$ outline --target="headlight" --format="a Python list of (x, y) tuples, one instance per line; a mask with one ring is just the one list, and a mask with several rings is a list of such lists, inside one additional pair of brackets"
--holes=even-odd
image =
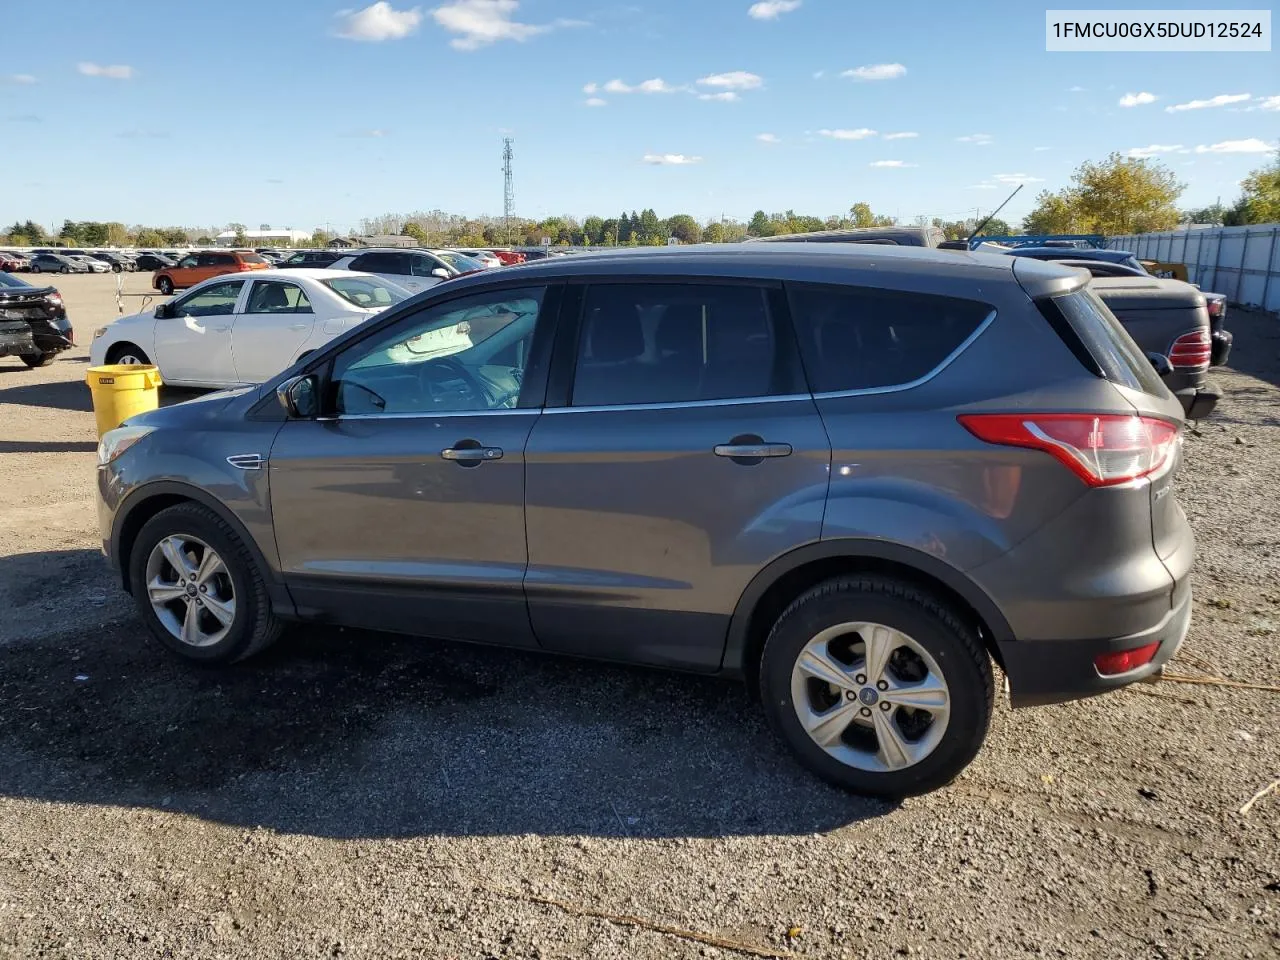
[(94, 329), (93, 338), (96, 339), (106, 334), (108, 330), (108, 326), (104, 326)]
[(98, 465), (104, 465), (108, 464), (117, 458), (133, 445), (152, 432), (154, 428), (143, 426), (121, 426), (106, 432), (101, 439), (98, 446)]

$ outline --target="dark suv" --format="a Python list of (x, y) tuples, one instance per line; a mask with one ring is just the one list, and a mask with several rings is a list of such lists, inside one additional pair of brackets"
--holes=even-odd
[(231, 663), (269, 645), (288, 619), (485, 642), (743, 678), (757, 691), (772, 725), (811, 770), (845, 788), (894, 797), (944, 785), (974, 757), (987, 732), (994, 697), (992, 659), (1007, 673), (1014, 707), (1107, 692), (1158, 671), (1181, 643), (1189, 625), (1192, 534), (1172, 489), (1181, 454), (1182, 411), (1147, 360), (1078, 273), (1028, 259), (922, 250), (760, 244), (736, 249), (689, 247), (560, 258), (456, 279), (352, 329), (264, 386), (151, 411), (102, 437), (98, 482), (103, 544), (155, 638), (189, 660)]

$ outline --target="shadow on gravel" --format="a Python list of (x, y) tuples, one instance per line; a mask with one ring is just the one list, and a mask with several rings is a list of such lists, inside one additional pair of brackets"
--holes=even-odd
[(1280, 317), (1257, 310), (1241, 308), (1231, 308), (1227, 313), (1226, 328), (1232, 332), (1235, 340), (1227, 363), (1230, 368), (1280, 387)]
[(759, 708), (738, 684), (501, 650), (325, 628), (294, 627), (269, 654), (233, 668), (205, 669), (185, 664), (157, 647), (133, 619), (100, 631), (8, 646), (0, 676), (0, 794), (51, 801), (164, 808), (234, 825), (340, 838), (515, 834), (662, 837), (813, 833), (886, 814), (893, 806), (842, 794), (801, 771), (765, 727)]
[(59, 453), (94, 452), (97, 448), (97, 443), (93, 441), (10, 441), (0, 440), (0, 453)]
[(0, 404), (14, 404), (88, 412), (92, 411), (90, 392), (83, 380), (36, 383), (0, 389)]

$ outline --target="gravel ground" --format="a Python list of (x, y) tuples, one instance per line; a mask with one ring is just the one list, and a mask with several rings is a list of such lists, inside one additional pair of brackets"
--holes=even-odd
[[(295, 628), (269, 655), (227, 671), (204, 671), (175, 662), (148, 643), (97, 554), (92, 495), (93, 438), (81, 346), (43, 371), (0, 360), (0, 674), (0, 957), (738, 957), (750, 950), (815, 957), (1274, 957), (1280, 949), (1280, 795), (1263, 798), (1244, 816), (1237, 809), (1280, 773), (1279, 693), (1167, 682), (1062, 706), (1013, 712), (999, 702), (988, 745), (952, 787), (896, 806), (849, 797), (819, 784), (792, 764), (740, 687), (718, 681), (346, 631)], [(1236, 310), (1229, 317), (1237, 338), (1220, 411), (1191, 434), (1178, 492), (1199, 536), (1195, 618), (1178, 672), (1280, 684), (1280, 319)], [(111, 277), (58, 278), (83, 341), (115, 312)], [(734, 942), (743, 949), (705, 944), (687, 932)]]

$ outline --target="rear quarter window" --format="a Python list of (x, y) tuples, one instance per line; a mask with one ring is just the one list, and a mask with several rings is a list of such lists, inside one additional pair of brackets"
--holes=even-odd
[(854, 287), (800, 284), (788, 284), (788, 297), (809, 382), (815, 393), (893, 388), (913, 384), (934, 372), (964, 345), (995, 310), (988, 304), (964, 299)]
[(1108, 381), (1152, 395), (1161, 395), (1165, 390), (1163, 382), (1142, 350), (1095, 292), (1086, 288), (1067, 295), (1037, 300), (1037, 307), (1087, 369)]
[(250, 254), (238, 254), (239, 258), (242, 262), (258, 264), (266, 264), (267, 262), (263, 257), (255, 253)]

